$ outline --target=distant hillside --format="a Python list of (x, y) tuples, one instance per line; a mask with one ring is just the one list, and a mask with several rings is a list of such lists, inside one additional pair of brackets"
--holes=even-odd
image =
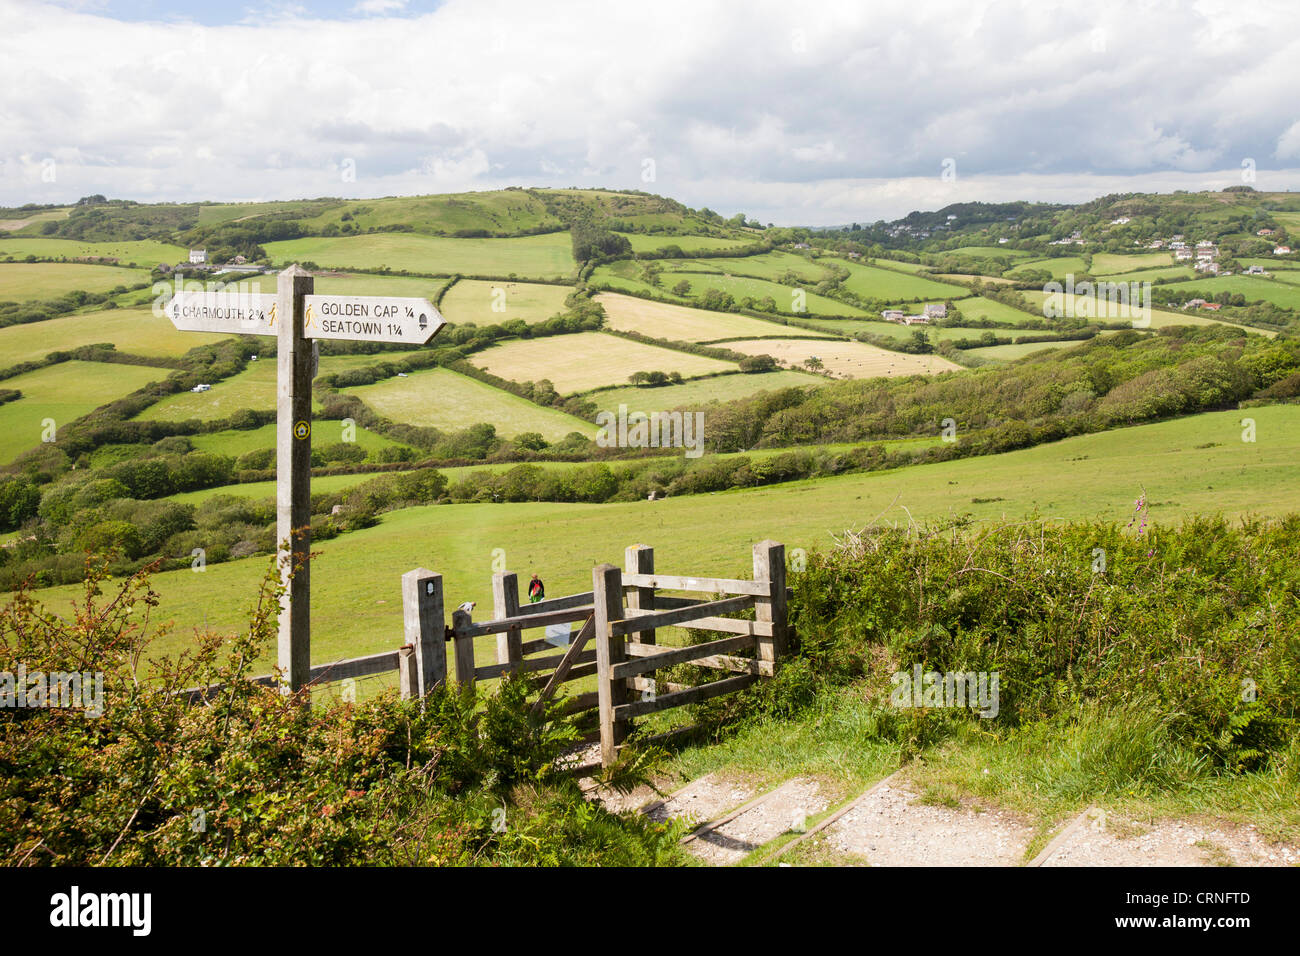
[[(308, 237), (335, 237), (384, 232), (407, 232), (440, 237), (469, 238), (517, 237), (565, 231), (580, 222), (602, 230), (646, 234), (740, 237), (744, 216), (727, 219), (708, 209), (695, 211), (674, 200), (642, 192), (589, 189), (511, 189), (443, 195), (356, 200), (335, 198), (240, 204), (197, 203), (181, 204), (147, 204), (89, 196), (70, 207), (27, 207), (0, 210), (0, 220), (32, 220), (5, 233), (14, 237), (33, 236), (103, 242), (153, 239), (209, 249), (209, 261), (236, 255), (262, 259), (261, 243)], [(66, 210), (66, 218), (50, 218), (47, 213)]]
[(1236, 239), (1258, 242), (1260, 229), (1275, 230), (1259, 250), (1241, 254), (1261, 254), (1265, 244), (1271, 253), (1277, 234), (1285, 236), (1288, 227), (1300, 234), (1300, 194), (1260, 192), (1244, 185), (1213, 192), (1154, 194), (1111, 194), (1082, 204), (1008, 203), (956, 203), (932, 212), (913, 212), (900, 219), (814, 231), (816, 237), (875, 244), (887, 249), (934, 253), (975, 245), (1000, 244), (1029, 251), (1042, 251), (1042, 247), (1054, 241), (1079, 239), (1093, 251), (1121, 252), (1157, 239), (1182, 234), (1190, 241)]

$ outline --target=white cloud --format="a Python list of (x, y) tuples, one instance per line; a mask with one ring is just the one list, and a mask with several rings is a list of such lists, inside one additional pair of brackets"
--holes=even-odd
[(351, 12), (370, 15), (383, 15), (400, 12), (407, 7), (408, 0), (362, 0), (351, 7)]
[[(517, 0), (451, 0), (426, 15), (408, 16), (406, 0), (359, 0), (364, 19), (304, 19), (291, 4), (237, 25), (116, 21), (97, 9), (0, 0), (0, 203), (67, 201), (92, 192), (146, 200), (390, 194), (548, 184), (650, 188), (692, 204), (783, 222), (837, 222), (885, 218), (963, 198), (1079, 199), (1147, 184), (1213, 181), (1248, 157), (1296, 165), (1300, 150), (1292, 93), (1300, 50), (1300, 15), (1292, 6), (1266, 2), (1244, 16), (1217, 2), (1176, 9), (1164, 2), (1045, 7), (1036, 3), (889, 1), (867, 5), (833, 0), (802, 10), (771, 0), (741, 5), (703, 0), (657, 0), (652, 17), (643, 6), (580, 0), (560, 7)], [(17, 175), (24, 157), (60, 157), (56, 182)], [(1293, 171), (1258, 169), (1258, 188), (1300, 188)], [(957, 182), (939, 179), (945, 157), (957, 158)], [(655, 183), (640, 179), (646, 158), (655, 160)], [(345, 158), (355, 163), (355, 181), (339, 176)]]

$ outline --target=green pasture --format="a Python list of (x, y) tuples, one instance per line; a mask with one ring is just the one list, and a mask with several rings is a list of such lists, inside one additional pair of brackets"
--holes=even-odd
[(94, 312), (80, 313), (52, 319), (0, 328), (0, 368), (40, 359), (55, 350), (69, 350), (89, 344), (113, 343), (119, 352), (155, 357), (177, 357), (194, 348), (230, 337), (222, 334), (177, 331), (168, 319), (154, 316), (150, 309), (114, 309)]
[(1092, 256), (1091, 271), (1093, 275), (1103, 275), (1149, 269), (1175, 264), (1171, 253), (1155, 251), (1146, 253), (1136, 254), (1097, 253)]
[(379, 233), (353, 237), (323, 238), (316, 237), (265, 243), (264, 247), (273, 261), (279, 264), (311, 262), (326, 268), (388, 269), (440, 275), (461, 274), (547, 278), (562, 278), (571, 275), (576, 267), (572, 257), (570, 237), (567, 232), (506, 239), (452, 239), (408, 233)]
[(440, 306), (440, 313), (451, 323), (472, 323), (482, 327), (521, 319), (530, 324), (544, 321), (565, 311), (565, 299), (573, 291), (572, 287), (503, 280), (496, 282), (473, 280), (463, 280), (456, 283), (445, 295)]
[(686, 252), (709, 251), (736, 248), (751, 244), (751, 240), (714, 237), (708, 236), (619, 233), (628, 239), (633, 252), (653, 252), (666, 247), (675, 246)]
[(791, 370), (779, 370), (766, 373), (739, 373), (696, 379), (681, 384), (656, 387), (629, 386), (599, 390), (585, 395), (603, 409), (616, 411), (620, 404), (626, 404), (630, 409), (646, 411), (671, 409), (687, 405), (700, 405), (715, 401), (723, 402), (746, 397), (762, 391), (770, 391), (790, 387), (814, 387), (827, 382), (823, 377)]
[[(231, 429), (189, 436), (193, 444), (199, 450), (236, 457), (255, 451), (276, 447), (276, 424), (269, 424), (256, 429), (242, 430)], [(342, 420), (317, 420), (313, 423), (311, 439), (315, 447), (344, 441), (344, 428)], [(353, 441), (368, 453), (399, 444), (383, 436), (355, 424)]]
[[(660, 295), (671, 294), (668, 290), (685, 278), (691, 285), (690, 300), (698, 299), (710, 287), (729, 294), (738, 302), (747, 296), (759, 301), (771, 296), (780, 312), (792, 312), (796, 304), (795, 293), (803, 291), (804, 308), (808, 314), (861, 316), (865, 314), (861, 309), (817, 294), (808, 289), (787, 286), (771, 281), (745, 276), (710, 275), (665, 271), (660, 278), (661, 288), (655, 291)], [(898, 276), (904, 280), (912, 280), (907, 276)]]
[(22, 398), (0, 406), (0, 464), (7, 464), (22, 452), (38, 445), (43, 439), (46, 419), (53, 419), (56, 428), (60, 428), (101, 406), (122, 397), (152, 382), (164, 380), (171, 370), (113, 363), (69, 361), (12, 377), (0, 383), (0, 387), (22, 391)]
[(105, 293), (118, 286), (134, 286), (149, 280), (150, 276), (146, 270), (102, 265), (71, 263), (0, 263), (0, 301), (21, 301), (53, 299), (74, 291)]
[(918, 275), (906, 275), (899, 272), (846, 261), (843, 266), (850, 271), (850, 276), (843, 283), (844, 288), (860, 297), (888, 301), (922, 299), (941, 302), (968, 294), (967, 290), (955, 285), (938, 282)]
[[(507, 567), (524, 577), (537, 570), (552, 597), (590, 589), (592, 567), (605, 561), (622, 565), (624, 548), (636, 542), (652, 545), (660, 572), (717, 576), (749, 576), (752, 544), (769, 537), (792, 547), (829, 549), (844, 530), (885, 523), (902, 527), (967, 515), (976, 520), (1089, 518), (1127, 523), (1135, 501), (1145, 490), (1153, 522), (1174, 522), (1193, 514), (1278, 515), (1293, 511), (1300, 494), (1300, 405), (1251, 408), (1257, 426), (1256, 443), (1241, 442), (1241, 412), (1232, 410), (1079, 437), (1007, 454), (659, 501), (590, 505), (553, 503), (448, 505), (413, 508), (385, 514), (377, 526), (313, 544), (313, 660), (319, 662), (396, 648), (403, 641), (399, 575), (421, 565), (443, 574), (447, 607), (477, 600), (476, 619), (490, 617), (493, 561), (503, 550)], [(176, 653), (190, 646), (194, 627), (233, 632), (242, 627), (270, 558), (261, 557), (155, 575), (160, 604), (151, 615), (154, 622), (175, 621), (175, 629), (154, 651)], [(37, 597), (64, 614), (78, 588), (67, 586), (37, 591)]]
[(151, 240), (92, 242), (78, 240), (23, 236), (17, 237), (0, 237), (0, 259), (21, 259), (31, 255), (46, 259), (66, 258), (71, 259), (90, 256), (115, 258), (123, 265), (135, 264), (150, 269), (159, 264), (173, 265), (188, 262), (189, 250), (172, 244)]

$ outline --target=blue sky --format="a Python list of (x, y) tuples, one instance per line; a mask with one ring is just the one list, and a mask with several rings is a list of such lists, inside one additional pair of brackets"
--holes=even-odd
[(433, 193), (534, 185), (636, 188), (768, 222), (815, 224), (870, 221), (972, 200), (1081, 201), (1112, 192), (1215, 188), (1247, 182), (1261, 189), (1300, 189), (1300, 5), (1288, 0), (1140, 0), (1083, 4), (1050, 0), (839, 0), (657, 0), (645, 2), (498, 0), (357, 0), (321, 3), (184, 4), (129, 0), (0, 1), (0, 205), (66, 201), (96, 193), (145, 201), (236, 200)]
[(400, 18), (419, 16), (436, 10), (441, 4), (430, 0), (320, 0), (316, 2), (244, 2), (224, 3), (202, 2), (164, 2), (160, 0), (59, 0), (55, 5), (70, 10), (96, 14), (123, 22), (190, 22), (208, 26), (219, 26), (286, 18), (321, 20), (352, 20), (378, 16)]

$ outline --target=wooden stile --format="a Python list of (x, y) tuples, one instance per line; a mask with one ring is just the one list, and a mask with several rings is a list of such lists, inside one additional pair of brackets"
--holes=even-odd
[(626, 703), (627, 689), (624, 682), (613, 678), (612, 667), (624, 660), (624, 639), (613, 631), (613, 624), (622, 617), (623, 585), (621, 571), (613, 564), (604, 564), (593, 569), (594, 623), (597, 646), (597, 666), (600, 721), (601, 760), (604, 766), (611, 766), (616, 760), (618, 746), (627, 735), (628, 721), (615, 719), (616, 709)]
[[(520, 613), (519, 592), (517, 576), (512, 572), (497, 572), (493, 577), (494, 616), (499, 620), (517, 617)], [(522, 628), (517, 626), (497, 634), (497, 663), (518, 664), (522, 659)]]
[[(638, 543), (627, 548), (625, 552), (625, 572), (630, 575), (637, 574), (652, 575), (654, 570), (654, 549)], [(630, 617), (633, 610), (652, 611), (656, 606), (655, 589), (650, 587), (638, 587), (626, 591), (626, 610)], [(632, 632), (628, 635), (630, 642), (649, 644), (656, 644), (656, 634), (654, 628)]]
[(774, 663), (785, 653), (787, 612), (787, 600), (785, 550), (784, 545), (770, 540), (764, 540), (755, 545), (753, 551), (754, 575), (756, 582), (767, 582), (769, 589), (766, 597), (755, 599), (755, 616), (758, 621), (772, 623), (772, 632), (770, 636), (759, 636), (756, 656), (761, 660)]
[(415, 695), (422, 698), (446, 680), (447, 664), (446, 660), (445, 617), (442, 576), (423, 568), (417, 568), (403, 574), (401, 580), (405, 637), (406, 643), (412, 647), (416, 658), (417, 680)]

